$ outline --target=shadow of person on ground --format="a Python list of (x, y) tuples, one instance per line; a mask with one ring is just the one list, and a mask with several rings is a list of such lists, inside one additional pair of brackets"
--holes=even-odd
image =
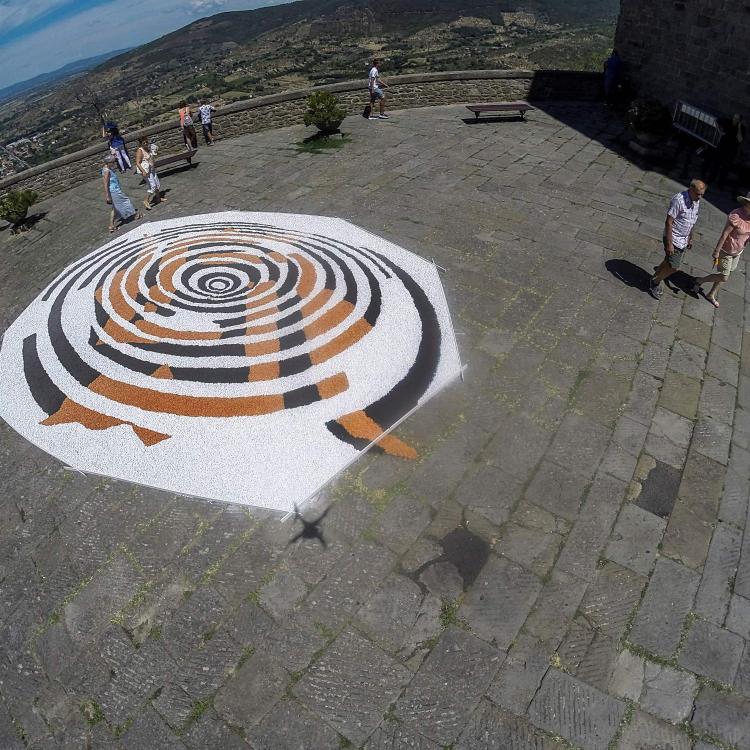
[(678, 271), (664, 281), (666, 285), (675, 295), (681, 292), (694, 298), (698, 298), (698, 295), (693, 291), (693, 287), (696, 277), (690, 275), (682, 271)]
[[(605, 266), (610, 273), (624, 283), (645, 293), (649, 293), (651, 274), (639, 266), (625, 259), (612, 259), (605, 262)], [(697, 294), (693, 292), (694, 277), (682, 271), (677, 271), (665, 281), (665, 285), (675, 294), (682, 292), (697, 299)]]
[(627, 285), (638, 289), (648, 294), (651, 275), (646, 270), (625, 259), (612, 259), (605, 262), (605, 266), (610, 273)]

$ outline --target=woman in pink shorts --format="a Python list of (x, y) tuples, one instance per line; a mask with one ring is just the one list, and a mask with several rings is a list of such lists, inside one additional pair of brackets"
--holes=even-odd
[(715, 307), (719, 307), (717, 295), (720, 284), (727, 281), (732, 271), (736, 270), (741, 255), (750, 237), (750, 193), (744, 196), (738, 196), (737, 200), (742, 205), (729, 214), (726, 224), (712, 255), (716, 272), (695, 280), (693, 290), (697, 293), (700, 289), (701, 284), (708, 282), (714, 282), (706, 297)]

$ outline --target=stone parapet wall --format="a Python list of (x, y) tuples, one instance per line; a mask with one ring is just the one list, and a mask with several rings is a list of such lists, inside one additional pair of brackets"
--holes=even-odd
[(634, 85), (638, 94), (654, 98), (666, 104), (682, 99), (721, 115), (730, 115), (739, 111), (750, 121), (750, 86), (747, 81), (750, 64), (750, 0), (622, 0), (616, 36), (616, 46), (625, 64), (625, 73)]
[[(599, 97), (601, 82), (599, 74), (568, 71), (453, 71), (442, 73), (388, 77), (389, 109), (403, 109), (461, 103), (528, 99), (534, 101), (592, 101)], [(301, 123), (308, 96), (315, 91), (325, 90), (335, 94), (350, 115), (361, 112), (368, 99), (365, 81), (350, 81), (236, 102), (220, 109), (214, 114), (214, 130), (222, 139)], [(60, 193), (77, 184), (88, 181), (95, 177), (109, 149), (102, 143), (43, 164), (0, 181), (0, 193), (12, 189), (32, 188), (44, 197)], [(183, 149), (180, 129), (173, 123), (160, 123), (125, 135), (132, 157), (137, 140), (144, 135), (154, 137), (162, 155)], [(200, 125), (195, 126), (200, 138)]]

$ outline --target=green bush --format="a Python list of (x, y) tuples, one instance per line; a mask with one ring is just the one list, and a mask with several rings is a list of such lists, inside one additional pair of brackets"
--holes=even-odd
[(304, 122), (305, 126), (315, 125), (323, 135), (329, 135), (336, 132), (346, 116), (346, 111), (339, 103), (336, 97), (328, 92), (316, 92), (307, 99), (307, 110), (304, 115)]
[(0, 218), (14, 225), (20, 224), (26, 217), (29, 207), (36, 202), (38, 195), (35, 191), (28, 189), (9, 191), (0, 201)]

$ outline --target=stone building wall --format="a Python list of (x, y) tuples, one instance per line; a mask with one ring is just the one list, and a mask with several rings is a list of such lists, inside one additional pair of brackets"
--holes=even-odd
[(750, 123), (750, 0), (622, 0), (615, 45), (625, 64), (625, 73), (634, 85), (638, 94), (655, 98), (669, 105), (679, 98), (725, 117), (739, 111)]
[[(564, 71), (453, 71), (444, 73), (388, 77), (389, 109), (401, 109), (469, 102), (508, 101), (519, 99), (569, 101), (590, 101), (599, 97), (601, 82), (599, 74)], [(315, 90), (326, 90), (335, 94), (350, 115), (361, 112), (368, 99), (365, 81), (354, 81), (283, 93), (234, 103), (218, 110), (214, 116), (214, 131), (222, 139), (301, 123), (307, 97)], [(108, 150), (104, 142), (38, 166), (0, 181), (0, 194), (11, 189), (32, 188), (44, 197), (60, 193), (77, 184), (91, 180), (97, 173)], [(144, 135), (152, 136), (158, 141), (161, 156), (183, 149), (180, 130), (171, 123), (162, 123), (126, 134), (132, 156), (138, 139)]]

